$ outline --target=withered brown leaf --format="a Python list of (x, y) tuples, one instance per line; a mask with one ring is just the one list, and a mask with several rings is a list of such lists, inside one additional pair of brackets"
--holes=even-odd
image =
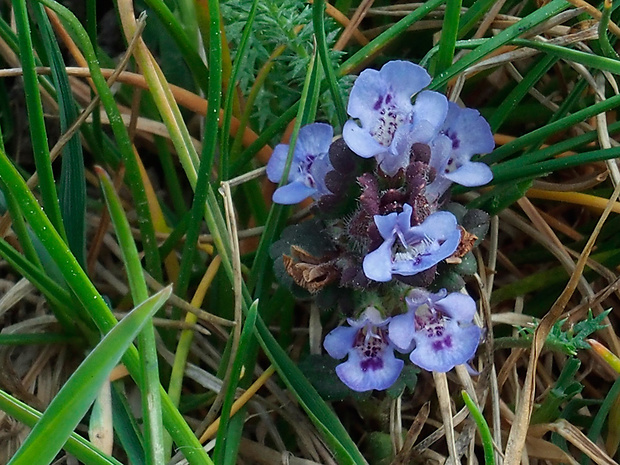
[(331, 256), (316, 257), (296, 245), (291, 245), (291, 256), (283, 255), (283, 262), (285, 270), (293, 279), (296, 284), (312, 293), (316, 293), (327, 285), (336, 281), (339, 279), (340, 273), (335, 264), (335, 260)]

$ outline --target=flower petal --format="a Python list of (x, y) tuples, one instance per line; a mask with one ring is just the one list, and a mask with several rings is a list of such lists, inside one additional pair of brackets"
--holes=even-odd
[(394, 242), (394, 237), (386, 239), (380, 247), (365, 256), (363, 262), (363, 266), (364, 274), (370, 279), (380, 282), (387, 282), (391, 280), (392, 276), (392, 246)]
[(459, 322), (472, 322), (473, 319), (476, 312), (476, 304), (473, 298), (468, 295), (457, 292), (449, 294), (443, 298), (438, 300), (434, 303), (434, 307), (439, 310), (445, 315)]
[(414, 339), (416, 343), (416, 348), (410, 353), (410, 358), (413, 363), (424, 369), (429, 371), (446, 372), (450, 370), (455, 366), (465, 363), (473, 357), (476, 351), (479, 342), (481, 331), (478, 327), (473, 324), (465, 327), (460, 327), (457, 322), (452, 320), (445, 322), (445, 331), (441, 337), (428, 337), (426, 331), (423, 329), (414, 333)]
[(495, 146), (494, 139), (489, 125), (485, 119), (478, 111), (470, 108), (461, 108), (457, 104), (450, 102), (447, 116), (442, 131), (452, 139), (453, 143), (453, 150), (458, 157), (467, 157), (468, 159), (475, 154), (482, 154), (491, 152)]
[(412, 228), (411, 225), (411, 218), (413, 210), (412, 206), (406, 203), (403, 206), (403, 211), (397, 216), (396, 223), (397, 223), (396, 227), (403, 233), (408, 230)]
[(331, 331), (324, 339), (323, 345), (325, 349), (332, 358), (339, 359), (343, 359), (352, 348), (358, 329), (354, 327), (340, 326)]
[(333, 138), (333, 129), (331, 125), (323, 123), (314, 123), (302, 127), (299, 131), (295, 149), (295, 157), (301, 160), (306, 159), (308, 155), (320, 155), (327, 154)]
[(395, 316), (391, 318), (388, 329), (388, 336), (390, 340), (396, 348), (405, 352), (412, 350), (413, 334), (415, 330), (414, 313), (411, 311), (406, 313)]
[(394, 60), (386, 63), (381, 69), (379, 73), (384, 81), (394, 92), (397, 105), (402, 107), (407, 103), (411, 104), (411, 97), (429, 84), (431, 79), (426, 70), (420, 66), (407, 61)]
[(300, 202), (316, 193), (317, 189), (306, 185), (300, 181), (296, 181), (278, 188), (274, 193), (272, 198), (275, 203), (287, 205), (292, 205)]
[[(427, 236), (436, 240), (445, 239), (452, 236), (455, 230), (458, 231), (458, 226), (456, 218), (452, 213), (445, 211), (440, 211), (432, 214), (425, 219), (424, 222), (417, 226), (410, 228), (410, 231), (413, 237)], [(409, 233), (405, 233), (405, 238), (409, 239)]]
[(448, 110), (448, 100), (444, 95), (437, 92), (429, 91), (424, 91), (417, 94), (413, 109), (414, 116), (413, 119), (413, 130), (416, 134), (414, 142), (427, 143), (436, 136), (445, 121)]
[(493, 174), (489, 166), (484, 163), (478, 162), (466, 162), (454, 171), (443, 175), (447, 179), (464, 186), (469, 187), (481, 186), (490, 182), (493, 178)]
[(373, 389), (384, 390), (390, 387), (397, 379), (404, 365), (403, 361), (395, 357), (392, 348), (386, 348), (381, 357), (376, 357), (372, 359), (366, 358), (361, 358), (356, 351), (351, 352), (347, 361), (341, 364), (336, 367), (336, 372), (340, 379), (351, 389), (360, 392), (368, 391)]
[(267, 164), (266, 172), (269, 180), (274, 183), (279, 183), (285, 168), (286, 161), (289, 148), (289, 144), (278, 144), (274, 149), (270, 158)]
[(408, 260), (404, 259), (394, 261), (392, 268), (392, 273), (406, 276), (410, 276), (425, 270), (452, 255), (458, 246), (461, 234), (455, 216), (448, 212), (436, 212), (431, 215), (421, 224), (403, 231), (404, 238), (408, 246), (416, 246), (416, 243), (425, 244), (416, 256)]
[(391, 318), (383, 318), (383, 316), (374, 306), (368, 306), (360, 316), (358, 320), (347, 319), (348, 323), (353, 327), (357, 327), (359, 328), (365, 326), (369, 323), (375, 327), (382, 327), (387, 325), (390, 319)]
[(374, 139), (367, 129), (364, 129), (359, 126), (354, 121), (350, 120), (345, 123), (342, 136), (350, 149), (359, 156), (365, 158), (370, 158), (378, 155), (386, 151), (388, 149)]
[(387, 215), (375, 215), (374, 220), (380, 234), (386, 240), (394, 237), (394, 228), (397, 227), (397, 223), (400, 216), (400, 214), (394, 212)]

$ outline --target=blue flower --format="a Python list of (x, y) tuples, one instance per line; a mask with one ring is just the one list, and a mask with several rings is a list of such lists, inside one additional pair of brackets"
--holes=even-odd
[[(330, 125), (322, 123), (314, 123), (303, 127), (299, 130), (288, 178), (288, 184), (278, 188), (273, 195), (273, 201), (276, 203), (289, 205), (298, 203), (308, 197), (318, 198), (325, 194), (330, 193), (325, 184), (325, 175), (333, 169), (329, 157), (328, 153), (333, 137), (333, 129)], [(267, 176), (270, 181), (278, 183), (283, 175), (289, 148), (288, 144), (279, 144), (275, 148), (267, 165)]]
[[(392, 61), (387, 63), (378, 71), (371, 69), (364, 70), (357, 79), (351, 91), (347, 110), (350, 116), (359, 120), (361, 126), (352, 120), (347, 121), (343, 128), (343, 137), (350, 149), (358, 155), (365, 158), (375, 157), (382, 170), (390, 176), (394, 176), (399, 169), (409, 165), (409, 154), (406, 147), (416, 142), (427, 143), (435, 136), (446, 118), (448, 103), (446, 97), (441, 94), (430, 91), (419, 92), (430, 83), (430, 76), (422, 67), (406, 61)], [(411, 97), (418, 93), (414, 104), (411, 103)]]
[(375, 215), (374, 220), (384, 242), (376, 249), (365, 256), (363, 262), (363, 269), (366, 276), (374, 281), (385, 282), (392, 280), (392, 275), (411, 276), (428, 269), (450, 256), (456, 251), (460, 241), (461, 234), (455, 216), (448, 212), (436, 212), (427, 217), (421, 225), (411, 227), (412, 207), (408, 204), (404, 204), (402, 213), (391, 213), (385, 216)]
[(367, 307), (358, 320), (348, 319), (349, 327), (339, 327), (330, 332), (324, 340), (324, 346), (330, 356), (337, 359), (341, 359), (348, 355), (348, 360), (336, 367), (336, 372), (340, 379), (351, 389), (360, 392), (374, 389), (381, 390), (387, 389), (396, 381), (402, 369), (404, 362), (394, 356), (394, 348), (389, 339), (387, 327), (390, 319), (383, 319), (377, 309), (373, 307)]
[(425, 189), (428, 200), (436, 200), (448, 189), (452, 182), (468, 187), (480, 186), (486, 184), (492, 180), (493, 176), (492, 172), (486, 164), (479, 162), (472, 162), (471, 157), (476, 154), (490, 153), (495, 147), (493, 136), (489, 125), (477, 110), (459, 107), (456, 103), (449, 102), (447, 115), (437, 137), (430, 143), (431, 151), (430, 165), (436, 170), (436, 179)]
[(477, 308), (474, 301), (470, 296), (459, 293), (447, 293), (445, 289), (435, 294), (423, 289), (414, 289), (408, 294), (406, 301), (409, 312), (392, 318), (389, 324), (389, 338), (398, 350), (411, 351), (410, 359), (414, 364), (428, 371), (447, 372), (457, 365), (465, 363), (473, 357), (478, 346), (481, 334), (481, 329), (472, 322)]

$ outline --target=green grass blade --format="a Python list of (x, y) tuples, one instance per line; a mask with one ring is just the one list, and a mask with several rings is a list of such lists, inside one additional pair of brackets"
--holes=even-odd
[[(493, 170), (497, 170), (497, 174), (508, 175), (514, 170), (519, 170), (526, 166), (546, 160), (568, 151), (577, 150), (598, 139), (597, 131), (592, 131), (561, 141), (542, 149), (526, 153), (516, 158), (501, 163), (493, 167)], [(616, 122), (608, 125), (608, 131), (611, 136), (620, 131), (620, 122)]]
[[(439, 74), (443, 72), (451, 66), (454, 57), (455, 45), (459, 29), (459, 23), (461, 12), (462, 0), (447, 0), (446, 6), (439, 44), (439, 50), (435, 59), (432, 75)], [(445, 90), (445, 84), (440, 88)]]
[(460, 21), (458, 37), (462, 38), (475, 27), (484, 14), (492, 7), (496, 0), (476, 0), (462, 16)]
[[(601, 434), (605, 422), (614, 403), (620, 394), (620, 378), (617, 378), (607, 393), (596, 415), (592, 421), (591, 425), (587, 433), (588, 438), (593, 441), (597, 441)], [(590, 463), (589, 457), (584, 453), (581, 457), (580, 463), (583, 465)]]
[[(190, 222), (187, 231), (181, 261), (181, 268), (175, 288), (176, 295), (184, 296), (188, 286), (201, 225), (204, 214), (205, 203), (209, 201), (208, 196), (210, 185), (210, 176), (217, 146), (218, 124), (221, 98), (222, 78), (222, 57), (219, 0), (209, 0), (208, 4), (210, 13), (209, 36), (210, 47), (209, 54), (209, 85), (208, 98), (209, 104), (205, 120), (204, 141), (197, 178), (194, 188), (194, 197), (192, 202)], [(217, 201), (213, 206), (217, 208)]]
[[(10, 461), (8, 465), (23, 465), (51, 463), (55, 456), (62, 448), (74, 429), (86, 413), (97, 395), (101, 385), (135, 338), (142, 327), (166, 301), (172, 290), (169, 286), (138, 306), (107, 334), (81, 364), (52, 401), (29, 435)], [(37, 447), (36, 444), (45, 444), (45, 447)]]
[(473, 50), (457, 62), (441, 73), (436, 75), (431, 84), (430, 88), (435, 89), (439, 89), (446, 85), (452, 78), (463, 71), (482, 58), (495, 50), (501, 46), (516, 38), (524, 32), (531, 29), (537, 25), (568, 8), (570, 4), (564, 0), (553, 0), (532, 13), (488, 40), (482, 45)]
[(261, 318), (257, 322), (257, 332), (261, 346), (277, 369), (283, 381), (294, 394), (315, 425), (321, 432), (335, 454), (337, 463), (343, 465), (347, 464), (358, 465), (366, 463), (364, 458), (342, 424), (334, 413), (322, 399), (313, 387), (286, 353), (279, 345)]
[(325, 30), (324, 17), (325, 4), (324, 0), (315, 0), (313, 4), (313, 23), (318, 52), (321, 60), (322, 65), (336, 110), (339, 125), (341, 129), (348, 118), (345, 107), (337, 80), (336, 73), (333, 68), (332, 63), (329, 57), (329, 49), (327, 43)]
[(497, 162), (509, 157), (522, 149), (532, 145), (554, 134), (589, 118), (612, 109), (620, 105), (620, 96), (616, 95), (603, 101), (590, 106), (553, 122), (520, 137), (508, 143), (497, 149), (489, 155), (483, 156), (480, 160), (488, 164)]
[(59, 320), (67, 329), (74, 328), (76, 314), (70, 310), (73, 306), (73, 301), (69, 293), (58, 284), (40, 269), (17, 251), (7, 242), (3, 239), (0, 239), (0, 256), (10, 264), (10, 266), (23, 276), (48, 298), (62, 313), (56, 315)]
[[(85, 267), (86, 259), (85, 249), (86, 245), (86, 188), (83, 156), (80, 135), (76, 132), (69, 140), (63, 149), (59, 193), (60, 207), (67, 238), (68, 245), (82, 266)], [(33, 9), (39, 28), (44, 38), (43, 42), (50, 64), (54, 84), (57, 90), (61, 132), (65, 133), (78, 116), (76, 106), (66, 72), (63, 58), (49, 22), (42, 5), (36, 5)]]
[(502, 170), (502, 166), (493, 167), (494, 177), (493, 183), (509, 182), (513, 182), (518, 179), (532, 177), (540, 177), (558, 170), (564, 169), (577, 166), (588, 163), (597, 162), (612, 159), (620, 156), (620, 146), (608, 149), (604, 149), (586, 152), (575, 155), (549, 160), (520, 167), (512, 167), (508, 170)]
[(208, 83), (207, 78), (209, 74), (206, 66), (199, 54), (195, 45), (191, 41), (179, 20), (170, 10), (164, 1), (160, 0), (145, 0), (145, 2), (156, 14), (161, 22), (177, 45), (196, 82), (203, 92), (208, 92)]
[(553, 55), (564, 60), (574, 62), (605, 71), (609, 71), (615, 74), (620, 74), (620, 61), (617, 59), (600, 56), (594, 54), (571, 49), (563, 46), (531, 40), (524, 41), (516, 40), (513, 43), (536, 49)]
[(127, 398), (124, 393), (124, 382), (121, 380), (113, 383), (111, 392), (112, 396), (113, 419), (114, 429), (121, 444), (128, 458), (130, 464), (135, 465), (146, 465), (146, 456), (144, 448), (144, 440), (140, 426), (132, 413), (132, 409)]
[[(157, 351), (153, 324), (150, 320), (145, 325), (139, 336), (140, 357), (143, 383), (141, 387), (145, 437), (145, 447), (147, 451), (147, 463), (153, 465), (165, 462), (164, 447), (164, 434), (162, 422), (160, 388)], [(137, 248), (133, 239), (130, 226), (112, 182), (108, 175), (103, 169), (96, 167), (108, 209), (119, 243), (124, 264), (126, 269), (132, 296), (135, 303), (147, 301), (148, 292)]]
[(231, 168), (231, 176), (234, 177), (240, 175), (245, 165), (250, 162), (259, 150), (267, 144), (276, 134), (280, 133), (295, 116), (298, 112), (299, 106), (299, 100), (288, 109), (269, 127), (262, 131), (258, 138), (240, 154)]
[(129, 285), (132, 296), (137, 303), (145, 300), (148, 296), (148, 292), (137, 248), (133, 239), (131, 228), (126, 216), (119, 197), (108, 174), (100, 167), (96, 166), (95, 169), (99, 179), (106, 203), (119, 243), (124, 264), (126, 268)]
[(493, 443), (492, 435), (489, 427), (484, 417), (473, 400), (471, 398), (465, 390), (462, 390), (462, 397), (478, 429), (482, 441), (484, 453), (485, 463), (487, 465), (494, 465), (495, 463)]
[(43, 268), (32, 239), (31, 234), (25, 222), (17, 201), (11, 191), (3, 187), (2, 190), (2, 196), (6, 203), (7, 209), (11, 217), (12, 223), (12, 228), (18, 239), (26, 259), (39, 269)]
[(54, 11), (66, 24), (74, 39), (84, 55), (91, 73), (91, 77), (110, 121), (110, 125), (113, 132), (126, 167), (126, 183), (131, 191), (138, 218), (145, 258), (145, 269), (156, 279), (160, 281), (162, 276), (160, 259), (147, 197), (136, 158), (134, 152), (132, 143), (113, 94), (100, 70), (99, 61), (87, 33), (72, 12), (63, 6), (52, 0), (39, 0), (42, 4)]
[(617, 59), (620, 57), (611, 44), (609, 38), (607, 34), (607, 30), (611, 16), (612, 10), (612, 1), (608, 0), (604, 0), (602, 16), (599, 22), (598, 32), (599, 36), (599, 44), (601, 49), (605, 55), (609, 58), (613, 59)]
[(24, 87), (26, 95), (26, 102), (33, 153), (39, 181), (43, 206), (53, 225), (63, 237), (65, 237), (57, 192), (50, 160), (47, 133), (45, 127), (42, 104), (37, 75), (35, 69), (35, 59), (27, 8), (25, 0), (13, 0), (12, 2), (18, 34), (18, 40), (23, 73)]
[(64, 334), (47, 332), (49, 333), (17, 334), (0, 334), (0, 345), (10, 345), (14, 346), (33, 345), (43, 345), (59, 343), (66, 344), (78, 343), (82, 340), (74, 336)]
[[(224, 107), (224, 112), (222, 121), (221, 140), (220, 150), (221, 154), (220, 170), (219, 172), (220, 180), (228, 180), (230, 176), (230, 147), (229, 138), (230, 126), (237, 85), (237, 81), (242, 65), (248, 54), (249, 50), (248, 46), (250, 37), (253, 31), (252, 27), (256, 16), (259, 0), (253, 0), (244, 28), (243, 34), (235, 55), (234, 65), (232, 71), (228, 84)], [(240, 126), (239, 131), (244, 130)]]
[(247, 312), (245, 322), (241, 334), (235, 359), (231, 362), (233, 363), (230, 375), (230, 381), (227, 387), (220, 415), (221, 418), (216, 439), (216, 444), (213, 456), (214, 463), (222, 463), (224, 460), (224, 453), (228, 454), (239, 448), (239, 444), (232, 444), (227, 441), (231, 407), (235, 399), (236, 391), (242, 368), (247, 359), (248, 352), (254, 332), (258, 311), (258, 301), (254, 301)]
[(521, 82), (516, 85), (498, 108), (494, 112), (488, 120), (490, 126), (493, 133), (496, 133), (501, 126), (513, 112), (529, 91), (547, 72), (558, 60), (553, 56), (545, 56), (538, 60), (536, 64), (532, 66)]
[[(102, 333), (107, 333), (116, 325), (117, 321), (104, 300), (73, 256), (43, 211), (32, 193), (4, 152), (0, 148), (0, 179), (8, 189), (12, 190), (19, 202), (25, 217), (34, 232), (39, 238), (54, 262), (58, 265), (63, 277), (82, 305), (81, 309), (87, 312)], [(185, 455), (191, 465), (212, 465), (211, 461), (192, 431), (162, 388), (162, 411), (164, 423), (177, 445)], [(138, 352), (132, 345), (123, 358), (124, 362), (135, 381), (140, 385), (142, 381), (140, 370)]]
[[(268, 249), (274, 241), (277, 233), (282, 226), (283, 218), (288, 208), (280, 204), (273, 203), (269, 212), (264, 232), (261, 237), (251, 269), (248, 288), (255, 291), (256, 298), (261, 298), (262, 287), (268, 275), (265, 270), (269, 257)], [(297, 116), (290, 139), (287, 158), (279, 186), (283, 186), (287, 182), (299, 130), (303, 124), (307, 124), (309, 118), (313, 118), (313, 113), (311, 109), (314, 105), (316, 90), (319, 85), (317, 81), (318, 75), (316, 54), (310, 60), (308, 72), (303, 87)]]
[(359, 50), (339, 67), (338, 72), (339, 75), (345, 75), (362, 65), (362, 63), (382, 49), (390, 42), (398, 37), (404, 32), (413, 24), (422, 19), (431, 12), (438, 8), (446, 0), (429, 0), (424, 3), (381, 34)]
[[(75, 456), (81, 462), (90, 465), (123, 465), (119, 461), (103, 453), (82, 437), (72, 432), (63, 447), (67, 452)], [(42, 416), (40, 412), (5, 392), (0, 389), (0, 409), (27, 426), (33, 427)]]

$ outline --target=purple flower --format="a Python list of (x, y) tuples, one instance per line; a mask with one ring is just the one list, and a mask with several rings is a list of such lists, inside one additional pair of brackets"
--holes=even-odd
[(390, 319), (383, 319), (377, 309), (369, 306), (357, 320), (348, 319), (349, 327), (339, 327), (330, 332), (324, 340), (324, 347), (332, 358), (341, 359), (348, 355), (348, 360), (336, 367), (336, 372), (340, 379), (351, 389), (360, 392), (374, 389), (381, 390), (389, 388), (397, 379), (402, 369), (404, 362), (394, 356), (393, 346), (389, 340), (387, 326)]
[(471, 162), (471, 157), (476, 154), (490, 153), (495, 147), (493, 136), (489, 125), (476, 109), (460, 108), (457, 104), (450, 102), (448, 109), (447, 116), (438, 136), (431, 142), (431, 156), (430, 165), (435, 169), (437, 174), (435, 180), (427, 188), (427, 196), (431, 201), (439, 198), (449, 187), (452, 182), (469, 187), (484, 185), (491, 181), (493, 177), (492, 171), (486, 164), (479, 162)]
[(445, 288), (435, 295), (423, 289), (414, 289), (408, 294), (406, 301), (409, 309), (407, 313), (392, 318), (389, 325), (389, 334), (391, 342), (399, 349), (405, 351), (413, 349), (409, 357), (413, 363), (428, 371), (447, 372), (455, 366), (465, 363), (475, 355), (482, 330), (472, 322), (477, 308), (472, 297), (459, 293), (447, 293)]
[(402, 213), (391, 213), (385, 216), (375, 215), (374, 221), (384, 241), (378, 248), (365, 256), (363, 262), (363, 269), (366, 276), (374, 281), (385, 282), (391, 280), (392, 275), (411, 276), (428, 269), (453, 254), (456, 250), (460, 241), (461, 234), (455, 216), (448, 212), (437, 212), (430, 215), (418, 226), (411, 226), (412, 207), (408, 204), (404, 204)]
[[(288, 184), (276, 189), (273, 196), (273, 201), (277, 203), (291, 205), (299, 202), (308, 197), (318, 198), (325, 194), (330, 193), (325, 184), (325, 176), (332, 168), (328, 153), (333, 137), (333, 129), (330, 125), (322, 123), (315, 123), (302, 127), (299, 131), (288, 176)], [(267, 176), (270, 181), (278, 183), (283, 175), (290, 145), (284, 144), (278, 144), (275, 148), (267, 165)]]
[[(441, 94), (430, 91), (419, 91), (430, 83), (430, 76), (422, 67), (406, 61), (392, 61), (387, 63), (378, 71), (371, 69), (364, 70), (357, 79), (351, 91), (347, 110), (350, 116), (359, 120), (361, 127), (352, 120), (347, 121), (343, 128), (343, 137), (350, 149), (358, 155), (365, 158), (375, 157), (382, 170), (391, 177), (400, 170), (409, 164), (409, 153), (405, 148), (416, 142), (427, 143), (434, 137), (444, 121), (447, 113), (448, 105), (446, 97)], [(414, 103), (411, 103), (411, 97), (419, 92)]]

